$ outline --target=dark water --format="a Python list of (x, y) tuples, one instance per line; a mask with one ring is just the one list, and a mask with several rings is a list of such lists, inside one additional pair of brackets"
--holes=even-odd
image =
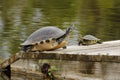
[(61, 0), (63, 1), (59, 0), (0, 0), (0, 58), (8, 58), (14, 54), (19, 51), (19, 44), (23, 42), (30, 34), (41, 27), (48, 26), (56, 26), (60, 28), (65, 30), (66, 28), (72, 24), (74, 24), (75, 27), (74, 28), (70, 35), (69, 44), (70, 45), (77, 45), (78, 41), (81, 36), (82, 35), (91, 34), (103, 40), (103, 41), (116, 40), (120, 39), (120, 0)]

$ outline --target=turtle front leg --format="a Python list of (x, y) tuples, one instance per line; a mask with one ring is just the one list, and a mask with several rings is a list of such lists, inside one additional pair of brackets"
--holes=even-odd
[(66, 47), (68, 46), (65, 46), (61, 48), (65, 49), (68, 48)]

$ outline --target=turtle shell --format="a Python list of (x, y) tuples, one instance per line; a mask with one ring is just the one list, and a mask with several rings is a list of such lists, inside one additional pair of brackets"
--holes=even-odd
[(94, 40), (98, 41), (101, 40), (91, 35), (87, 35), (83, 37), (83, 39), (88, 40)]
[(44, 27), (37, 30), (30, 35), (25, 42), (21, 44), (21, 46), (22, 50), (26, 52), (31, 51), (36, 51), (36, 50), (40, 51), (51, 50), (60, 48), (64, 47), (63, 48), (66, 46), (67, 42), (64, 40), (65, 38), (68, 34), (71, 28), (70, 26), (66, 31), (65, 33), (63, 30), (62, 30), (56, 27), (48, 26), (50, 27)]
[(97, 38), (91, 35), (87, 35), (83, 37), (82, 37), (78, 44), (79, 45), (88, 45), (97, 44), (97, 43), (101, 44), (101, 43), (100, 39)]
[(49, 40), (51, 38), (57, 38), (65, 34), (66, 33), (62, 30), (56, 27), (50, 27), (52, 26), (48, 27), (44, 27), (37, 30), (30, 35), (25, 42), (20, 45), (29, 45), (45, 40)]

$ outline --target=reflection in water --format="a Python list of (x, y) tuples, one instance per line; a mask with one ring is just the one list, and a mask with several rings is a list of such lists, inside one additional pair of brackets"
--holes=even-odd
[[(46, 0), (7, 0), (9, 1), (4, 0), (0, 0), (0, 58), (7, 58), (19, 51), (19, 44), (23, 42), (30, 34), (41, 27), (46, 26), (57, 26), (62, 29), (66, 29), (69, 25), (73, 24), (75, 25), (74, 29), (70, 35), (70, 39), (68, 39), (69, 45), (77, 45), (80, 36), (83, 35), (90, 34), (95, 36), (99, 38), (104, 41), (120, 39), (120, 26), (119, 28), (120, 22), (119, 23), (120, 19), (119, 20), (120, 14), (120, 0), (108, 0), (110, 1), (104, 0), (77, 0), (63, 0), (65, 1), (57, 0), (50, 0), (52, 1)], [(79, 72), (86, 73), (91, 75), (95, 73), (98, 73), (98, 71), (92, 71), (97, 67), (99, 71), (100, 70), (103, 77), (104, 78), (106, 78), (106, 74), (110, 71), (108, 70), (120, 65), (112, 63), (116, 66), (111, 65), (108, 63), (102, 64), (98, 64), (90, 62), (90, 63), (83, 64), (80, 62), (81, 64), (75, 64), (82, 68), (84, 70), (78, 70)], [(63, 69), (67, 70), (67, 66), (65, 66), (69, 64), (65, 64)], [(112, 70), (108, 76), (113, 75)], [(116, 74), (115, 78), (118, 78), (118, 75)], [(98, 65), (100, 66), (96, 66), (97, 65)]]

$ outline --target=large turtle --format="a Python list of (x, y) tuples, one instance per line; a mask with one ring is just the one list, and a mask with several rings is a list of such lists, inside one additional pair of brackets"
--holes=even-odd
[(78, 44), (79, 45), (87, 45), (98, 44), (96, 43), (100, 44), (103, 42), (99, 41), (101, 40), (92, 35), (87, 35), (83, 37), (82, 37)]
[(50, 26), (46, 27), (44, 27), (37, 30), (30, 35), (25, 42), (20, 45), (22, 50), (25, 52), (36, 51), (43, 51), (52, 50), (60, 48), (65, 48), (67, 43), (67, 41), (65, 41), (65, 39), (69, 33), (72, 27), (71, 26), (66, 29), (66, 31), (64, 31), (56, 27)]

